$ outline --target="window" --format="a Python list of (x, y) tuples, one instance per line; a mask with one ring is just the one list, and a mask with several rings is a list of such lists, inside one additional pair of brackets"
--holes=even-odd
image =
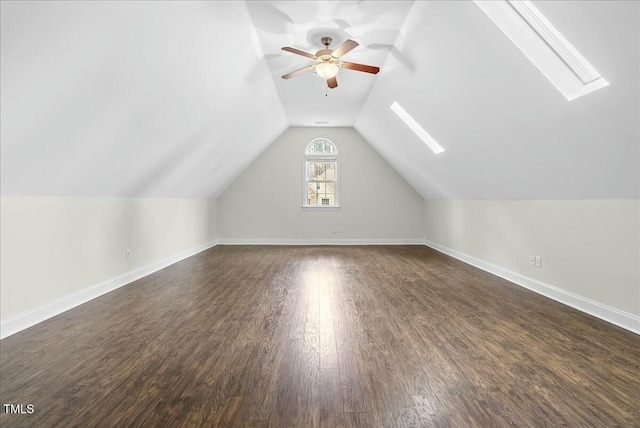
[(338, 194), (337, 190), (338, 178), (338, 154), (336, 146), (329, 140), (323, 138), (319, 138), (312, 141), (307, 145), (304, 156), (304, 165), (303, 202), (305, 207), (338, 207)]
[(544, 15), (529, 0), (484, 1), (475, 0), (476, 4), (505, 34), (545, 76), (568, 100), (572, 100), (609, 85), (609, 84)]
[(444, 150), (415, 120), (409, 113), (407, 113), (395, 100), (390, 107), (394, 112), (421, 140), (436, 154), (443, 152)]

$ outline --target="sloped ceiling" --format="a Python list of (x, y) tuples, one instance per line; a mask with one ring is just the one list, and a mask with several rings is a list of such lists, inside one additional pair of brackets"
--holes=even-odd
[[(356, 129), (426, 198), (495, 199), (553, 199), (638, 198), (639, 177), (639, 53), (639, 2), (573, 1), (533, 2), (539, 9), (611, 84), (607, 87), (569, 102), (556, 89), (473, 2), (420, 2), (415, 3), (395, 45), (411, 68), (389, 57), (356, 123)], [(400, 103), (446, 151), (434, 155), (389, 109), (394, 100)]]
[[(10, 195), (216, 197), (288, 126), (313, 126), (318, 122), (329, 122), (329, 126), (354, 126), (425, 198), (530, 199), (559, 198), (638, 198), (639, 180), (639, 3), (622, 1), (562, 1), (534, 3), (612, 85), (573, 101), (567, 101), (472, 1), (377, 2), (2, 2), (1, 7), (1, 191)], [(361, 42), (344, 60), (382, 66), (377, 76), (343, 70), (338, 74), (339, 88), (329, 91), (319, 77), (308, 74), (284, 81), (279, 76), (307, 64), (307, 59), (279, 50), (284, 45), (315, 52), (323, 35), (334, 37), (334, 47), (347, 37)], [(388, 108), (397, 100), (446, 150), (435, 156)]]
[(1, 187), (4, 195), (215, 197), (288, 126), (287, 122), (244, 2), (7, 2), (3, 1), (1, 13)]

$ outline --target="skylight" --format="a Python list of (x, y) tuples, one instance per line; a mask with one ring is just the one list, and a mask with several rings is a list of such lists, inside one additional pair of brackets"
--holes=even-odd
[(444, 150), (404, 109), (395, 101), (394, 101), (390, 108), (394, 111), (394, 112), (416, 135), (436, 154), (443, 152)]
[(572, 100), (606, 86), (610, 85), (577, 50), (529, 0), (512, 0), (490, 1), (474, 0), (477, 5), (504, 33), (568, 100)]

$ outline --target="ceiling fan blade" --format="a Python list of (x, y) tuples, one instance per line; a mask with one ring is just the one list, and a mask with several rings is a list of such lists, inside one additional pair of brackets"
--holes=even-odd
[(348, 39), (333, 51), (331, 55), (336, 58), (339, 58), (347, 53), (359, 45), (356, 41), (349, 39)]
[(299, 75), (312, 70), (315, 66), (315, 63), (311, 65), (307, 66), (289, 73), (282, 76), (283, 79), (289, 79), (291, 78)]
[(336, 77), (331, 77), (333, 78), (327, 79), (327, 81), (328, 87), (332, 89), (337, 87), (338, 85)]
[(342, 68), (369, 73), (376, 74), (380, 71), (380, 68), (378, 67), (366, 65), (356, 63), (346, 62), (342, 62)]
[(311, 59), (317, 59), (317, 56), (313, 54), (308, 53), (298, 49), (290, 47), (282, 47), (281, 49), (292, 53), (307, 57)]

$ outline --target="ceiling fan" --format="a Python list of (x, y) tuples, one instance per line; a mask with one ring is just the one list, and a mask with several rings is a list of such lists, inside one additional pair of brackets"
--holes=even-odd
[(321, 41), (325, 48), (317, 51), (315, 55), (290, 47), (282, 47), (283, 50), (315, 60), (313, 64), (307, 66), (289, 73), (282, 76), (283, 79), (289, 79), (312, 70), (327, 81), (328, 87), (333, 89), (338, 86), (336, 75), (341, 68), (375, 74), (379, 72), (380, 68), (373, 66), (341, 61), (341, 57), (359, 45), (356, 41), (348, 39), (334, 50), (328, 49), (333, 39), (330, 37), (323, 37)]

